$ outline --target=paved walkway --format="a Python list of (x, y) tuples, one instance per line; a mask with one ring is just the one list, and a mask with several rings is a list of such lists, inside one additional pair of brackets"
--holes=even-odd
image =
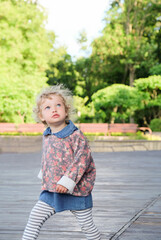
[[(94, 206), (93, 213), (95, 222), (102, 234), (102, 239), (115, 240), (113, 239), (124, 240), (161, 240), (161, 151), (145, 151), (143, 152), (133, 152), (93, 153), (97, 168), (97, 178), (95, 188), (93, 192)], [(39, 172), (41, 153), (33, 153), (15, 154), (0, 154), (1, 173), (0, 176), (0, 240), (20, 240), (24, 228), (26, 224), (29, 213), (34, 204), (38, 198), (40, 190), (40, 183), (37, 174)], [(83, 240), (84, 238), (77, 223), (74, 221), (74, 217), (68, 212), (64, 212), (55, 215), (45, 223), (40, 233), (39, 240), (55, 239), (60, 240), (64, 239), (69, 240)]]

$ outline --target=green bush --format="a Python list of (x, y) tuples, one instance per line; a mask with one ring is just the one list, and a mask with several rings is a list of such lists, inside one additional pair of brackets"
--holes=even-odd
[(161, 130), (161, 119), (153, 119), (152, 121), (151, 119), (150, 126), (151, 130), (157, 132), (157, 131), (160, 132)]
[(0, 135), (5, 136), (38, 136), (43, 134), (39, 132), (38, 132), (0, 132)]
[(125, 136), (125, 134), (120, 132), (111, 132), (111, 136)]
[(87, 136), (105, 136), (105, 134), (104, 133), (100, 133), (88, 132), (84, 132), (84, 135)]

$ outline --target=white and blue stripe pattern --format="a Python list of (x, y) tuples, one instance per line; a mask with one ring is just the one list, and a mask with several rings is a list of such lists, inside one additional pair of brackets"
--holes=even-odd
[(45, 221), (51, 216), (55, 213), (54, 209), (47, 204), (41, 201), (38, 201), (32, 210), (30, 214), (28, 222), (23, 235), (22, 240), (33, 240), (37, 239), (38, 236), (41, 228)]
[(78, 222), (81, 227), (83, 233), (85, 234), (86, 238), (86, 239), (91, 240), (100, 240), (101, 238), (100, 232), (98, 230), (95, 225), (93, 221), (92, 213), (92, 209), (90, 207), (89, 209), (78, 211), (71, 211), (75, 216), (77, 218)]
[[(41, 201), (38, 201), (32, 210), (30, 214), (28, 222), (23, 235), (22, 240), (36, 240), (39, 234), (41, 228), (45, 221), (53, 215), (55, 214), (54, 208), (51, 207), (47, 204)], [(77, 211), (71, 211), (74, 215), (78, 221), (79, 224), (83, 232), (88, 240), (100, 240), (101, 238), (100, 234), (98, 230), (94, 224), (92, 216), (92, 208), (89, 208), (89, 209)]]

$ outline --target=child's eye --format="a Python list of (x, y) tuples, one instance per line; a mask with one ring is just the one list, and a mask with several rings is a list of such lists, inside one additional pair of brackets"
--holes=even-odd
[(57, 107), (61, 107), (61, 104), (57, 104)]
[(46, 106), (45, 109), (48, 109), (46, 110), (50, 109), (50, 106)]

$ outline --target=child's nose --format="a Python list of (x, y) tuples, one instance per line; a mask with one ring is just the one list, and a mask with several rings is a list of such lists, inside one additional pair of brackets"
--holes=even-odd
[(52, 111), (55, 112), (57, 111), (56, 107), (53, 107)]

